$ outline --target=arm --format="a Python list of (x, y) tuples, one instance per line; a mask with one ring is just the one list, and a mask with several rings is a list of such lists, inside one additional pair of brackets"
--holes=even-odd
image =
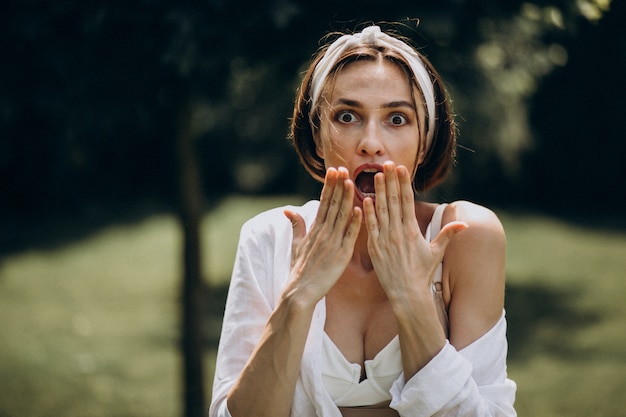
[(449, 342), (431, 361), (406, 383), (401, 379), (397, 380), (391, 390), (392, 398), (391, 407), (397, 410), (402, 417), (516, 417), (514, 406), (516, 388), (515, 383), (507, 378), (506, 369), (506, 322), (503, 315), (501, 319), (490, 331), (461, 351), (457, 351)]
[[(260, 329), (260, 338), (250, 353), (246, 363), (237, 375), (232, 376), (233, 368), (230, 376), (234, 380), (227, 393), (228, 412), (234, 417), (253, 416), (268, 416), (277, 417), (289, 415), (312, 314), (317, 303), (328, 291), (343, 272), (352, 255), (361, 220), (360, 211), (352, 208), (354, 186), (348, 179), (346, 169), (329, 169), (322, 194), (318, 213), (310, 232), (305, 235), (306, 229), (303, 218), (293, 212), (285, 212), (294, 227), (292, 247), (292, 265), (287, 284), (265, 324)], [(249, 301), (248, 293), (240, 292), (239, 299), (229, 296), (229, 304)], [(239, 341), (231, 337), (233, 346), (224, 346), (224, 350), (235, 349)], [(250, 336), (239, 333), (244, 339)], [(258, 323), (255, 331), (259, 333)]]
[(410, 174), (404, 165), (396, 168), (394, 162), (387, 162), (383, 165), (384, 171), (375, 175), (376, 202), (374, 207), (372, 199), (365, 199), (364, 204), (365, 221), (368, 229), (368, 250), (378, 278), (388, 298), (397, 321), (404, 374), (405, 380), (409, 379), (418, 372), (439, 353), (446, 343), (446, 336), (440, 324), (431, 290), (432, 278), (443, 257), (446, 248), (453, 237), (459, 232), (466, 229), (468, 225), (458, 221), (448, 223), (432, 243), (425, 240), (420, 229), (415, 212), (415, 206)]
[(448, 276), (450, 298), (449, 302), (450, 342), (457, 350), (461, 350), (478, 339), (493, 327), (501, 317), (504, 305), (505, 269), (505, 233), (499, 220), (493, 212), (483, 207), (467, 202), (458, 202), (449, 205), (445, 213), (443, 222), (460, 219), (470, 226), (466, 232), (458, 235), (448, 246), (444, 262), (444, 276)]
[(506, 322), (503, 314), (504, 292), (505, 234), (495, 214), (485, 208), (466, 202), (457, 202), (449, 206), (444, 216), (444, 222), (458, 220), (466, 222), (470, 227), (451, 241), (445, 253), (444, 266), (444, 276), (449, 276), (449, 297), (450, 341), (431, 361), (404, 384), (397, 384), (392, 392), (394, 397), (393, 406), (404, 416), (439, 416), (443, 417), (464, 416), (486, 417), (493, 416), (515, 416), (514, 404), (516, 387), (507, 377), (506, 368), (507, 345), (506, 336)]
[[(280, 218), (280, 214), (268, 213), (245, 223), (242, 228), (227, 299), (217, 357), (211, 405), (209, 413), (210, 417), (231, 417), (226, 405), (226, 396), (259, 342), (264, 328), (275, 306), (272, 275), (278, 266), (272, 265), (273, 251), (285, 246), (272, 247), (273, 239), (268, 237), (275, 233), (268, 233), (264, 227), (259, 228), (259, 224), (271, 224)], [(285, 236), (284, 231), (279, 236)]]
[[(429, 243), (424, 240), (416, 222), (408, 173), (404, 167), (385, 166), (385, 172), (377, 180), (376, 208), (369, 203), (365, 207), (365, 217), (370, 233), (370, 253), (380, 281), (386, 291), (398, 322), (404, 372), (403, 378), (394, 384), (392, 406), (403, 416), (510, 416), (516, 414), (512, 407), (515, 389), (514, 383), (506, 379), (506, 336), (504, 331), (490, 331), (502, 316), (504, 287), (504, 234), (497, 218), (487, 209), (468, 203), (457, 203), (448, 208), (444, 217), (445, 226), (435, 240)], [(444, 276), (448, 276), (450, 300), (449, 306), (450, 332), (448, 343), (438, 322), (430, 285), (435, 266), (442, 260), (445, 251)], [(464, 348), (473, 354), (461, 354), (456, 350)], [(487, 357), (481, 355), (494, 349), (498, 351)], [(479, 342), (483, 344), (478, 350), (472, 346)], [(452, 239), (457, 231), (468, 229)], [(506, 326), (502, 317), (499, 329)]]
[(248, 362), (230, 391), (227, 398), (228, 407), (232, 416), (288, 416), (290, 410), (303, 352), (314, 306), (295, 296), (287, 295), (282, 298), (270, 317), (263, 331), (260, 342), (252, 353)]

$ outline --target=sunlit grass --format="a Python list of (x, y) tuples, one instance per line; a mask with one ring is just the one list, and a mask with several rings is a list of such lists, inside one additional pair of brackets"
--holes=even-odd
[(302, 198), (292, 197), (278, 197), (252, 198), (230, 197), (217, 206), (205, 220), (203, 226), (206, 247), (205, 272), (210, 281), (215, 284), (224, 283), (224, 278), (229, 279), (238, 241), (240, 229), (244, 222), (260, 212), (276, 207), (289, 204), (298, 205), (303, 203)]
[[(180, 364), (178, 348), (180, 231), (176, 220), (170, 215), (154, 215), (134, 224), (111, 226), (68, 245), (13, 254), (0, 261), (0, 416), (29, 417), (56, 415), (67, 417), (128, 416), (180, 417)], [(545, 216), (508, 214), (499, 212), (507, 231), (508, 251), (507, 310), (510, 324), (511, 356), (508, 373), (518, 384), (517, 408), (520, 416), (616, 417), (624, 415), (626, 382), (626, 304), (622, 301), (626, 291), (626, 233), (582, 227)], [(215, 284), (227, 282), (242, 222), (258, 212), (280, 204), (301, 202), (293, 198), (230, 198), (222, 202), (203, 222), (205, 267), (207, 280)], [(213, 370), (214, 351), (208, 348), (206, 357), (207, 391)]]
[(71, 245), (52, 250), (25, 252), (3, 260), (0, 271), (0, 315), (3, 319), (0, 353), (0, 410), (11, 416), (47, 416), (178, 415), (178, 361), (175, 343), (177, 328), (176, 301), (178, 272), (177, 249), (180, 241), (173, 218), (161, 216), (148, 219), (131, 227), (112, 227)]
[[(512, 357), (520, 357), (524, 359), (510, 361), (509, 370), (519, 387), (517, 407), (521, 415), (534, 416), (591, 416), (618, 417), (626, 414), (626, 397), (622, 394), (626, 389), (626, 306), (624, 302), (626, 291), (626, 236), (623, 230), (595, 229), (540, 216), (523, 216), (501, 215), (508, 237), (508, 282), (514, 289), (509, 296), (514, 298), (517, 288), (537, 288), (536, 294), (549, 294), (544, 300), (546, 305), (537, 305), (531, 313), (523, 311), (530, 306), (510, 300), (509, 305), (515, 305), (518, 327), (525, 329), (520, 333), (515, 327), (509, 330), (520, 343), (511, 346)], [(532, 320), (529, 326), (519, 321), (525, 318)]]
[[(110, 226), (85, 239), (55, 249), (26, 251), (0, 260), (0, 316), (3, 322), (0, 333), (0, 416), (31, 417), (55, 415), (67, 417), (112, 416), (180, 416), (180, 362), (178, 348), (181, 232), (174, 217), (166, 215), (157, 215), (131, 225)], [(248, 218), (269, 207), (300, 201), (294, 198), (266, 198), (262, 199), (227, 199), (205, 219), (205, 269), (212, 282), (225, 283), (228, 279), (241, 225)], [(207, 378), (212, 377), (214, 354), (211, 350), (207, 354)]]

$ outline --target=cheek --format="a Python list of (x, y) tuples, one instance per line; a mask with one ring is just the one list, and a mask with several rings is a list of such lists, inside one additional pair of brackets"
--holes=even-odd
[(322, 123), (318, 132), (315, 138), (316, 146), (316, 152), (319, 157), (323, 159), (333, 158), (333, 153), (337, 152), (338, 148), (337, 135), (330, 123)]
[(423, 159), (420, 154), (421, 150), (416, 142), (414, 135), (413, 137), (407, 139), (402, 146), (398, 146), (395, 150), (396, 155), (398, 155), (402, 162), (401, 163), (414, 173), (417, 169), (417, 167), (421, 164)]
[(324, 164), (326, 168), (331, 167), (347, 166), (347, 164), (351, 154), (350, 147), (345, 140), (340, 140), (335, 136), (324, 136), (319, 142), (319, 144), (316, 149), (318, 156), (324, 160)]

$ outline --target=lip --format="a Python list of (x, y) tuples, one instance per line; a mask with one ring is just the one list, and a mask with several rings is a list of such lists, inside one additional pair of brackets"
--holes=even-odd
[[(378, 172), (382, 172), (384, 167), (380, 164), (363, 164), (356, 168), (354, 172), (353, 182), (354, 182), (356, 186), (356, 180), (359, 175), (364, 171), (369, 170), (375, 170)], [(355, 194), (358, 199), (362, 202), (367, 196), (363, 195), (359, 189), (359, 188), (355, 186)], [(371, 198), (375, 200), (375, 196), (368, 196)]]

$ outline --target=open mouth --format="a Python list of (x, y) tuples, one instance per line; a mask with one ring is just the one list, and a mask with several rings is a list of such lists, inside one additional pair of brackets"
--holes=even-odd
[(375, 198), (375, 191), (374, 178), (377, 173), (382, 171), (382, 169), (374, 167), (366, 167), (359, 172), (356, 177), (354, 182), (358, 197), (362, 200), (368, 197)]

